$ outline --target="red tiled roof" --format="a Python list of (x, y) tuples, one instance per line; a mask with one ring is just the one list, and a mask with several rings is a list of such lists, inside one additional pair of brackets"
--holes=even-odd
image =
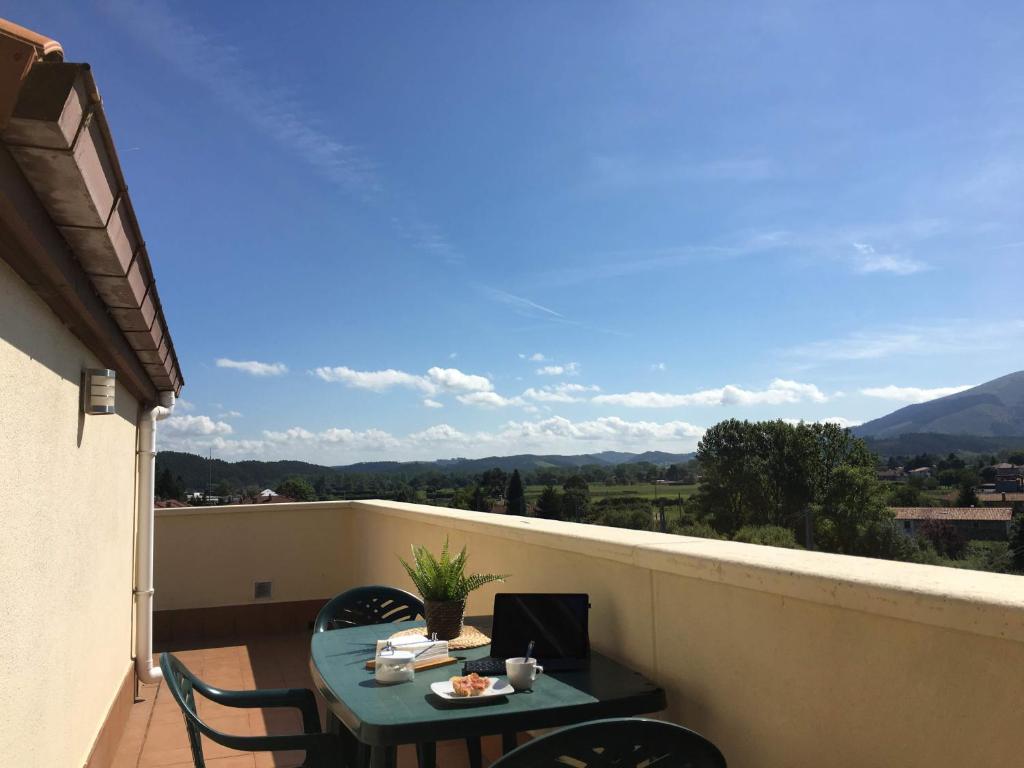
[(979, 501), (984, 502), (1007, 502), (1024, 501), (1024, 493), (1020, 492), (1008, 492), (1004, 493), (998, 492), (993, 493), (986, 493), (978, 494)]
[(167, 500), (157, 500), (153, 503), (155, 508), (181, 508), (191, 506), (176, 499), (169, 499)]
[(890, 507), (889, 510), (893, 513), (896, 520), (952, 520), (1009, 522), (1012, 517), (1012, 509), (1008, 507)]

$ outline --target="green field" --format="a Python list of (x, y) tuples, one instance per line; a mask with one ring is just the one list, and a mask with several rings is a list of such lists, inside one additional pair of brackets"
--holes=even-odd
[[(591, 500), (596, 502), (602, 499), (611, 497), (644, 498), (650, 499), (663, 498), (674, 500), (680, 497), (684, 500), (696, 493), (699, 485), (658, 485), (651, 483), (627, 485), (608, 485), (597, 483), (590, 483), (589, 488)], [(531, 504), (535, 502), (545, 487), (541, 485), (531, 485), (526, 487), (525, 492), (527, 502)]]

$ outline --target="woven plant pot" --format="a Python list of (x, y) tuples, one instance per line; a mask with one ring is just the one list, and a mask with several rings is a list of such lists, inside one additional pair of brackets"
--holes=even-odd
[(424, 604), (428, 638), (435, 632), (438, 640), (451, 640), (458, 637), (462, 633), (465, 607), (465, 600), (447, 601), (436, 601), (426, 600)]

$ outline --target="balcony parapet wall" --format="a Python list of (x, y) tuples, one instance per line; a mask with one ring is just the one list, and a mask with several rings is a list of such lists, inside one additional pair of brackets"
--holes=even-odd
[(397, 559), (417, 543), (437, 548), (447, 534), (453, 546), (469, 545), (471, 569), (513, 574), (507, 583), (485, 587), (471, 598), (468, 613), (487, 613), (494, 591), (587, 591), (591, 596), (593, 645), (658, 681), (667, 689), (670, 709), (661, 715), (705, 733), (723, 748), (732, 766), (893, 766), (1014, 765), (1024, 753), (1024, 734), (1019, 727), (1019, 692), (1024, 689), (1024, 581), (1019, 577), (559, 522), (380, 501), (358, 501), (160, 510), (157, 519), (157, 608), (183, 609), (252, 604), (252, 580), (273, 579), (275, 601), (315, 601), (357, 584), (384, 583), (410, 587)]

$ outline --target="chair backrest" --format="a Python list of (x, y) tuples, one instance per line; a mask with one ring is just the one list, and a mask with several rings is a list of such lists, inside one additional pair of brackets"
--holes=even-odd
[(197, 683), (202, 687), (201, 681), (175, 656), (166, 652), (161, 654), (160, 666), (168, 689), (183, 713), (193, 758), (195, 768), (205, 768), (201, 737), (202, 732), (211, 730), (199, 719), (194, 693)]
[(696, 733), (676, 724), (641, 718), (623, 718), (593, 721), (565, 728), (529, 742), (508, 753), (493, 764), (492, 768), (576, 768), (690, 768), (726, 768), (726, 762), (720, 751), (708, 740)]
[(421, 600), (414, 595), (393, 587), (374, 585), (354, 588), (340, 594), (328, 601), (320, 611), (314, 625), (314, 633), (349, 627), (415, 620), (425, 616), (424, 606)]

